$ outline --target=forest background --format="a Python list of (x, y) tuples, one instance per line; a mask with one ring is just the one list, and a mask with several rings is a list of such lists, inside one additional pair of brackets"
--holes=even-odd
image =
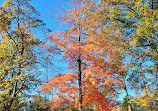
[[(112, 0), (108, 2), (103, 0), (99, 1), (80, 0), (69, 1), (70, 5), (67, 1), (41, 1), (33, 0), (30, 2), (35, 9), (40, 12), (41, 16), (37, 19), (32, 19), (34, 21), (30, 27), (26, 32), (31, 35), (28, 40), (32, 40), (34, 41), (31, 48), (26, 45), (27, 49), (23, 50), (24, 43), (18, 41), (23, 40), (23, 34), (21, 39), (18, 38), (18, 33), (25, 32), (22, 26), (25, 27), (29, 24), (18, 25), (22, 23), (18, 18), (22, 11), (14, 10), (15, 13), (12, 14), (14, 8), (8, 3), (11, 1), (6, 1), (1, 0), (0, 3), (8, 11), (1, 9), (1, 20), (7, 20), (2, 18), (6, 16), (8, 21), (2, 21), (5, 23), (9, 23), (8, 26), (1, 23), (1, 54), (2, 73), (1, 84), (1, 109), (4, 110), (16, 110), (24, 105), (24, 101), (27, 101), (26, 97), (31, 98), (31, 97), (46, 100), (53, 98), (45, 107), (44, 103), (33, 102), (39, 105), (43, 105), (43, 108), (47, 108), (52, 110), (56, 109), (81, 110), (101, 110), (105, 111), (119, 109), (124, 111), (129, 110), (157, 110), (157, 71), (158, 67), (157, 52), (157, 36), (158, 34), (157, 29), (158, 25), (157, 21), (158, 13), (158, 4), (157, 0), (149, 0), (145, 1), (141, 0), (135, 1), (118, 1)], [(33, 48), (40, 55), (35, 55), (37, 60), (25, 57), (23, 58), (24, 51), (32, 51)], [(5, 47), (21, 47), (16, 55), (17, 57)], [(22, 69), (24, 61), (21, 59), (27, 59), (33, 62), (27, 64), (30, 70)], [(10, 65), (5, 62), (11, 63), (11, 61), (6, 59), (9, 57), (15, 58), (15, 67), (8, 68)], [(41, 95), (40, 89), (36, 88), (42, 85), (45, 85), (42, 87), (44, 92), (49, 92), (44, 96), (32, 96), (36, 94)], [(16, 27), (14, 21), (12, 27), (8, 20), (18, 20)], [(38, 25), (46, 27), (41, 29), (40, 31), (35, 29)], [(30, 89), (32, 80), (35, 85), (33, 90)], [(40, 40), (34, 40), (30, 38), (34, 36)], [(22, 3), (30, 0), (19, 0)], [(12, 34), (16, 36), (10, 40)], [(18, 40), (14, 43), (10, 42), (13, 40)], [(31, 20), (26, 18), (26, 23)], [(12, 18), (8, 17), (14, 15), (18, 14)], [(57, 23), (55, 17), (60, 20)], [(20, 79), (22, 82), (17, 85)], [(14, 107), (18, 102), (19, 106)], [(7, 44), (14, 44), (5, 46), (7, 41)], [(62, 62), (57, 62), (63, 58)], [(60, 26), (62, 22), (64, 25)], [(21, 15), (25, 16), (25, 13)], [(15, 30), (12, 28), (15, 26)], [(16, 64), (18, 67), (16, 70)], [(24, 84), (23, 80), (26, 81)], [(32, 75), (27, 75), (29, 73)]]

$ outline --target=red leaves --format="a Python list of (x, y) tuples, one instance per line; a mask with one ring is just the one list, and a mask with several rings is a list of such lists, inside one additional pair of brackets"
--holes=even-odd
[(97, 105), (100, 109), (106, 111), (104, 110), (109, 111), (113, 108), (114, 108), (114, 105), (115, 107), (117, 103), (113, 100), (111, 99), (106, 98), (106, 93), (101, 93), (98, 88), (95, 87), (91, 85), (89, 86), (87, 86), (84, 90), (84, 96), (85, 100), (84, 101), (83, 106), (87, 106), (89, 102), (90, 103)]
[[(86, 106), (90, 104), (93, 106), (96, 105), (103, 111), (109, 111), (117, 105), (117, 101), (114, 101), (112, 97), (114, 97), (116, 93), (116, 87), (120, 86), (118, 75), (122, 75), (126, 73), (125, 69), (121, 67), (123, 66), (118, 55), (123, 53), (120, 47), (121, 46), (126, 44), (122, 44), (123, 38), (121, 35), (121, 31), (115, 27), (113, 23), (103, 24), (105, 21), (105, 16), (100, 13), (105, 9), (103, 9), (93, 2), (93, 4), (89, 5), (89, 2), (84, 1), (82, 5), (72, 9), (68, 9), (64, 10), (64, 14), (61, 17), (64, 23), (70, 25), (71, 23), (71, 28), (64, 31), (58, 31), (54, 33), (49, 34), (49, 44), (53, 43), (55, 48), (63, 54), (63, 60), (68, 59), (69, 64), (69, 68), (73, 73), (64, 74), (60, 74), (57, 76), (49, 80), (49, 83), (42, 87), (44, 91), (50, 91), (51, 87), (55, 87), (56, 91), (56, 97), (50, 101), (52, 108), (60, 108), (66, 105), (70, 108), (73, 107), (77, 108), (79, 103), (78, 92), (78, 83), (79, 79), (77, 74), (78, 68), (77, 58), (81, 58), (82, 80), (83, 102), (82, 106)], [(74, 4), (75, 6), (78, 4)]]

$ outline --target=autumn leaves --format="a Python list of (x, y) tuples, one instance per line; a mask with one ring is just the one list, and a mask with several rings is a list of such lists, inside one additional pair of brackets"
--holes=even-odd
[[(39, 60), (37, 52), (38, 51), (33, 49), (38, 46), (43, 47), (42, 51), (44, 51), (42, 58), (48, 59), (51, 54), (55, 62), (55, 57), (60, 57), (62, 62), (69, 65), (66, 70), (62, 73), (57, 74), (54, 78), (50, 78), (46, 84), (41, 87), (44, 92), (49, 92), (52, 88), (55, 89), (53, 97), (46, 106), (49, 106), (53, 110), (61, 109), (68, 110), (75, 110), (86, 111), (90, 110), (101, 111), (109, 111), (120, 108), (121, 111), (140, 110), (144, 109), (149, 110), (155, 110), (157, 107), (157, 89), (158, 91), (157, 78), (158, 65), (157, 56), (157, 30), (158, 26), (157, 19), (158, 19), (157, 12), (157, 0), (107, 0), (75, 0), (71, 1), (67, 0), (64, 2), (67, 6), (56, 11), (53, 16), (59, 21), (59, 25), (63, 25), (64, 29), (62, 32), (59, 27), (58, 31), (47, 33), (46, 43), (40, 41), (33, 35), (35, 28), (45, 25), (38, 17), (38, 12), (29, 3), (30, 0), (7, 0), (0, 9), (0, 35), (1, 39), (0, 44), (0, 93), (0, 109), (7, 111), (18, 110), (22, 103), (23, 105), (25, 96), (24, 93), (32, 87), (37, 85), (37, 80), (30, 70), (34, 65), (38, 67), (39, 63), (44, 63)], [(125, 96), (122, 105), (119, 101), (118, 97), (120, 91), (124, 92)], [(133, 91), (134, 97), (131, 96), (129, 91)], [(47, 51), (50, 54), (46, 54)]]
[(125, 53), (122, 50), (121, 46), (125, 46), (129, 44), (124, 43), (125, 39), (124, 39), (120, 29), (114, 22), (106, 20), (106, 17), (100, 13), (104, 10), (108, 11), (109, 9), (103, 8), (102, 4), (97, 3), (92, 1), (86, 1), (82, 0), (80, 6), (78, 2), (74, 2), (72, 9), (66, 9), (63, 11), (64, 15), (61, 14), (62, 22), (71, 26), (72, 27), (64, 31), (58, 31), (54, 33), (49, 34), (49, 44), (51, 43), (55, 45), (60, 51), (64, 58), (68, 59), (69, 69), (73, 69), (73, 73), (66, 73), (55, 77), (49, 80), (50, 82), (43, 86), (43, 90), (48, 91), (54, 86), (56, 90), (56, 97), (51, 99), (50, 104), (53, 109), (64, 108), (66, 104), (68, 109), (77, 109), (82, 110), (89, 106), (89, 107), (93, 108), (94, 106), (99, 108), (100, 110), (109, 111), (114, 108), (118, 104), (114, 98), (117, 94), (116, 87), (119, 87), (120, 80), (119, 79), (119, 75), (123, 75), (127, 73), (120, 57)]

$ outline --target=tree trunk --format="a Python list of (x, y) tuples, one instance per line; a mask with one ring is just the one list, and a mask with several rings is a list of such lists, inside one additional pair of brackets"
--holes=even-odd
[(82, 111), (82, 105), (81, 107), (82, 103), (82, 98), (83, 100), (82, 95), (82, 77), (81, 66), (81, 62), (80, 58), (76, 61), (78, 61), (78, 76), (79, 90), (79, 111)]
[[(80, 30), (81, 32), (80, 25), (80, 20), (79, 18), (78, 24), (79, 24), (78, 29), (78, 41), (79, 47), (79, 51), (78, 55), (79, 53), (78, 57), (78, 61), (77, 59), (78, 65), (78, 78), (79, 92), (79, 111), (82, 111), (82, 105), (81, 107), (83, 98), (82, 95), (82, 77), (81, 64), (81, 52), (80, 48), (81, 44), (81, 37)], [(79, 4), (82, 2), (79, 0), (78, 3)], [(79, 17), (79, 15), (77, 16)]]
[[(83, 101), (82, 94), (82, 77), (81, 64), (81, 56), (80, 47), (81, 43), (80, 45), (81, 40), (80, 35), (80, 26), (78, 29), (78, 37), (79, 49), (79, 53), (77, 63), (78, 61), (78, 77), (79, 91), (79, 111), (82, 111), (82, 105), (81, 107), (82, 103), (82, 99)], [(79, 22), (80, 22), (80, 21), (79, 20)]]
[(131, 105), (130, 105), (129, 101), (129, 97), (126, 85), (125, 81), (125, 77), (123, 82), (124, 86), (124, 89), (126, 93), (127, 100), (128, 106), (128, 111), (132, 111)]
[[(23, 36), (24, 36), (20, 29), (20, 12), (19, 5), (20, 7), (19, 0), (17, 0), (18, 6), (17, 20), (17, 23), (18, 31), (20, 31), (21, 36), (18, 37), (21, 37), (21, 47), (20, 56), (22, 57), (24, 51), (23, 40)], [(17, 82), (16, 80), (14, 86), (11, 100), (9, 106), (7, 107), (7, 111), (10, 111), (10, 109), (16, 96), (17, 96), (18, 90), (18, 86), (17, 88), (18, 84), (18, 80)], [(21, 62), (19, 65), (19, 71), (17, 75), (18, 77), (21, 73)]]

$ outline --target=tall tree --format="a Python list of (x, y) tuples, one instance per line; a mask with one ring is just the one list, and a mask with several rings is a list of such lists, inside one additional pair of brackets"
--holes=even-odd
[(71, 27), (64, 31), (59, 31), (52, 33), (48, 34), (48, 46), (45, 47), (48, 51), (63, 55), (63, 59), (69, 63), (69, 69), (72, 73), (64, 74), (60, 74), (53, 78), (49, 79), (49, 83), (43, 86), (42, 87), (45, 92), (50, 91), (51, 88), (54, 87), (56, 88), (56, 96), (50, 101), (50, 105), (52, 109), (63, 108), (69, 109), (76, 108), (82, 111), (83, 107), (89, 106), (94, 107), (99, 109), (108, 111), (114, 108), (118, 104), (115, 100), (115, 95), (117, 95), (116, 91), (116, 87), (120, 86), (120, 81), (118, 75), (123, 75), (127, 72), (121, 60), (122, 55), (126, 53), (121, 50), (125, 47), (129, 47), (127, 43), (125, 43), (125, 39), (122, 34), (122, 30), (118, 26), (120, 25), (113, 22), (109, 22), (109, 20), (105, 21), (106, 17), (102, 12), (108, 13), (111, 9), (105, 4), (99, 3), (89, 0), (81, 0), (83, 1), (74, 0), (73, 4), (71, 9), (63, 9), (61, 15), (56, 15), (56, 17), (60, 19), (62, 23), (63, 23)]
[(158, 75), (157, 77), (158, 70), (157, 72), (158, 66), (157, 68), (158, 60), (158, 48), (157, 50), (158, 44), (158, 35), (157, 31), (158, 27), (158, 21), (157, 23), (158, 15), (157, 17), (158, 11), (158, 1), (156, 0), (134, 0), (130, 1), (126, 0), (122, 0), (118, 1), (114, 0), (109, 0), (109, 4), (113, 5), (113, 12), (110, 19), (123, 24), (119, 26), (121, 26), (125, 29), (127, 33), (125, 33), (129, 36), (131, 43), (133, 47), (129, 50), (131, 53), (132, 57), (131, 62), (132, 64), (131, 69), (129, 73), (129, 79), (128, 79), (132, 87), (132, 89), (136, 89), (142, 97), (140, 97), (142, 100), (141, 106), (146, 100), (146, 109), (151, 110), (153, 106), (152, 103), (157, 100), (154, 95), (157, 94), (157, 83), (158, 79), (157, 81)]
[(36, 80), (33, 75), (29, 73), (29, 68), (33, 67), (37, 62), (36, 56), (34, 48), (36, 46), (40, 44), (39, 40), (35, 37), (33, 33), (33, 29), (45, 25), (41, 22), (43, 21), (37, 18), (39, 18), (39, 13), (35, 10), (33, 6), (29, 4), (30, 0), (6, 0), (0, 11), (1, 13), (1, 18), (0, 16), (1, 21), (5, 21), (4, 22), (0, 24), (1, 32), (1, 43), (0, 41), (1, 47), (0, 46), (1, 51), (0, 54), (1, 58), (0, 59), (1, 67), (0, 80), (1, 78), (0, 93), (1, 91), (0, 97), (1, 99), (0, 106), (2, 110), (7, 111), (17, 110), (15, 106), (16, 105), (18, 104), (15, 102), (21, 98), (20, 94), (23, 94), (25, 90), (28, 90), (32, 85), (33, 87), (36, 83), (37, 85)]

